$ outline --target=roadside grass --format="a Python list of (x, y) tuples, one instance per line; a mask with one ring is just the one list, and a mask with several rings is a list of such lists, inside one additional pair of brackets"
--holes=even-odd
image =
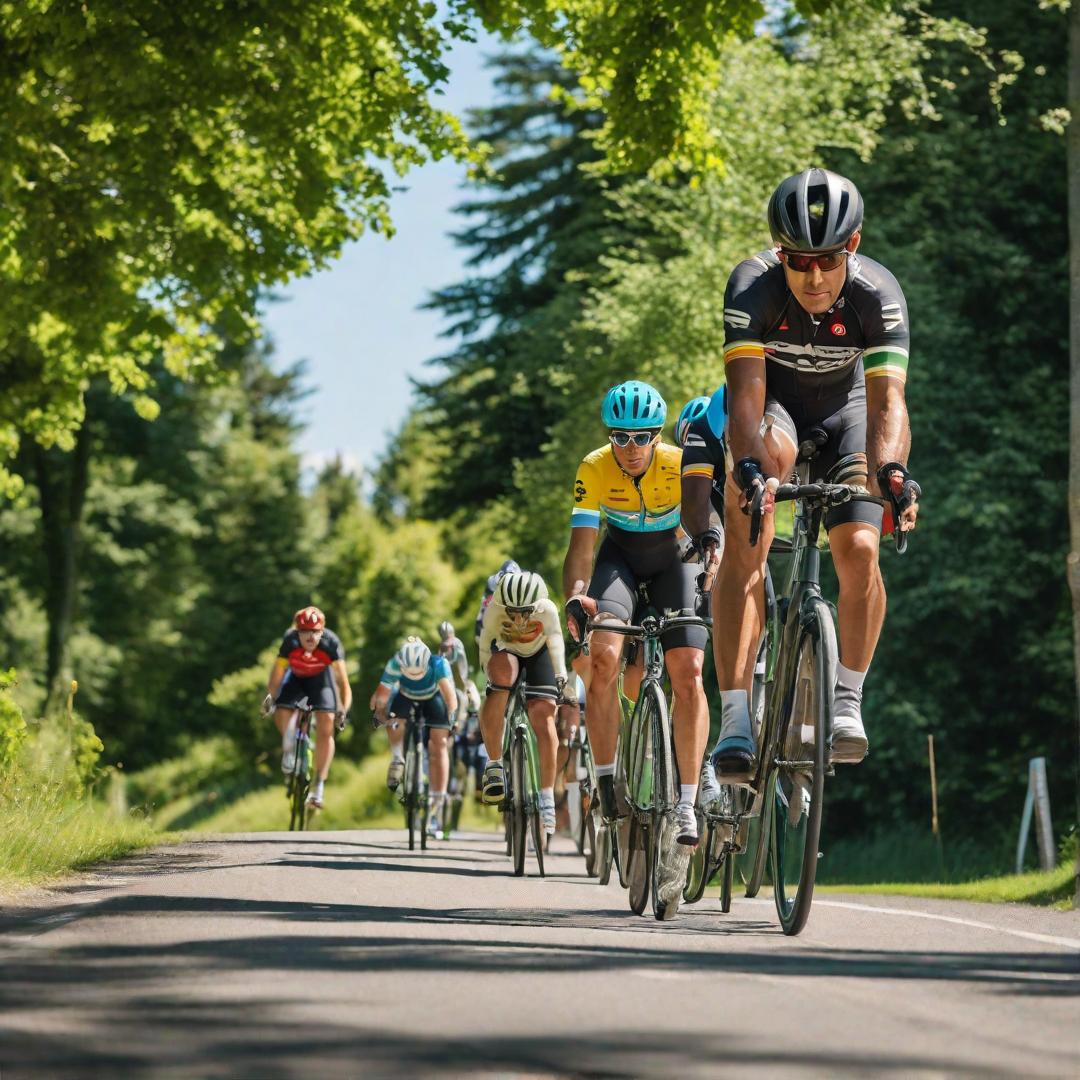
[(913, 883), (891, 882), (848, 884), (829, 884), (819, 886), (820, 891), (832, 893), (881, 894), (960, 900), (989, 903), (1022, 903), (1059, 908), (1065, 910), (1071, 909), (1075, 880), (1075, 862), (1067, 861), (1052, 870), (1000, 876), (965, 882), (943, 883)]
[[(403, 812), (395, 796), (386, 788), (385, 777), (389, 754), (370, 755), (358, 763), (341, 758), (335, 760), (326, 789), (326, 805), (308, 827), (318, 830), (344, 830), (360, 828), (395, 828), (404, 826)], [(284, 830), (288, 828), (288, 807), (283, 783), (274, 782), (271, 786), (242, 795), (220, 809), (200, 818), (192, 827), (199, 832), (251, 832)], [(469, 798), (463, 806), (462, 827), (470, 829), (493, 829), (502, 824), (496, 811), (478, 806)], [(176, 820), (173, 806), (167, 806), (158, 820)]]
[(76, 796), (47, 784), (16, 783), (8, 778), (0, 792), (0, 807), (4, 820), (0, 838), (0, 891), (10, 891), (27, 885), (40, 884), (72, 870), (102, 860), (116, 858), (162, 840), (162, 836), (143, 815), (125, 813), (99, 800)]

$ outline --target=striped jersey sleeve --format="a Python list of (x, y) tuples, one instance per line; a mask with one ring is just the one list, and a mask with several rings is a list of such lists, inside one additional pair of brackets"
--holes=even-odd
[(724, 359), (725, 365), (745, 358), (765, 360), (764, 339), (765, 328), (762, 324), (761, 313), (763, 309), (761, 298), (756, 295), (761, 290), (764, 283), (762, 277), (770, 268), (764, 257), (760, 255), (742, 261), (732, 272), (727, 283), (724, 299), (724, 324), (725, 332)]
[(908, 369), (910, 336), (906, 300), (897, 279), (881, 264), (867, 260), (861, 260), (860, 277), (871, 285), (876, 302), (863, 311), (863, 323), (866, 340), (863, 353), (864, 374), (867, 380), (888, 376), (905, 383)]

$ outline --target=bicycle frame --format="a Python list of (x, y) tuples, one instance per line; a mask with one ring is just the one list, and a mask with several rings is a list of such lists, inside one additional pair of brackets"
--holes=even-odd
[(519, 669), (507, 701), (504, 719), (502, 757), (508, 774), (512, 743), (515, 738), (524, 738), (527, 768), (527, 788), (524, 805), (527, 814), (539, 812), (540, 773), (537, 743), (528, 714), (528, 700), (525, 694), (524, 673), (524, 664), (520, 664)]

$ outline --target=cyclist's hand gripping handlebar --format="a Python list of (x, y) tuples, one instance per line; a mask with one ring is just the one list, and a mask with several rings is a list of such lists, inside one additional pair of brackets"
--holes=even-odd
[(877, 471), (878, 484), (890, 507), (893, 519), (893, 529), (896, 551), (902, 555), (907, 549), (907, 533), (914, 529), (918, 506), (918, 501), (922, 494), (920, 485), (913, 479), (905, 466), (899, 462), (894, 461), (883, 464)]
[(751, 547), (757, 546), (764, 514), (771, 511), (773, 507), (773, 497), (779, 485), (778, 479), (772, 477), (766, 478), (761, 470), (760, 463), (755, 459), (747, 457), (742, 459), (736, 464), (734, 472), (735, 479), (742, 490), (746, 503), (743, 509), (750, 516), (750, 527), (749, 542)]

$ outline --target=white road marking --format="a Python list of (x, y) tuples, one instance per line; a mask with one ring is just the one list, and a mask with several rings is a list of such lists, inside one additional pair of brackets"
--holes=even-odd
[(895, 916), (926, 919), (992, 931), (1042, 943), (1060, 946), (1080, 952), (1080, 939), (1049, 935), (999, 926), (984, 922), (939, 914), (898, 908), (891, 908), (846, 902), (814, 899), (814, 907), (821, 906), (878, 913)]

